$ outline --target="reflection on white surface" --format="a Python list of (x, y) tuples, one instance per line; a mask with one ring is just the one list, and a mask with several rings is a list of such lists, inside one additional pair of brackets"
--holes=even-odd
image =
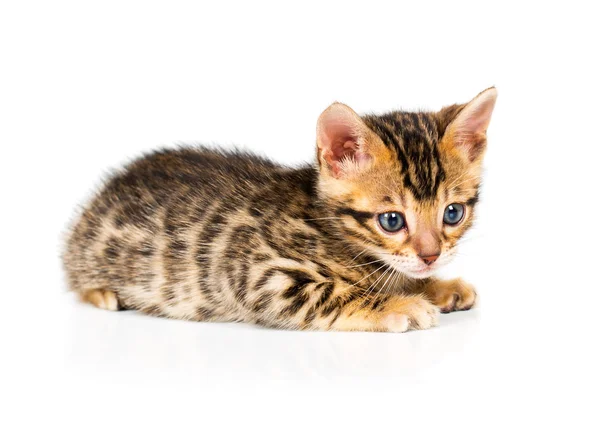
[(192, 375), (210, 378), (271, 379), (296, 379), (305, 380), (352, 376), (383, 377), (412, 376), (427, 369), (452, 354), (471, 344), (471, 339), (479, 328), (478, 310), (442, 315), (440, 325), (435, 329), (398, 334), (383, 333), (303, 332), (272, 330), (244, 324), (202, 323), (180, 321), (148, 317), (136, 312), (107, 312), (74, 302), (70, 307), (70, 323), (67, 328), (67, 362), (76, 369), (116, 371), (129, 375), (144, 375), (159, 371), (188, 372)]

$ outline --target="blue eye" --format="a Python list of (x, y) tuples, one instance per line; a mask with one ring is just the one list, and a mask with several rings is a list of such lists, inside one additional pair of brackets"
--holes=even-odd
[(462, 219), (464, 215), (464, 205), (456, 203), (447, 206), (445, 210), (443, 220), (445, 224), (451, 225), (455, 225), (459, 223)]
[(379, 223), (384, 230), (388, 232), (397, 232), (402, 229), (406, 226), (404, 217), (401, 213), (397, 212), (387, 212), (378, 215), (378, 219)]

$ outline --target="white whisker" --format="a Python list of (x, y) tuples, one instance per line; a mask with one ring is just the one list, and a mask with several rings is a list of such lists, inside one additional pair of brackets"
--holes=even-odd
[(383, 259), (380, 259), (373, 261), (362, 264), (346, 267), (347, 268), (356, 268), (365, 266), (371, 264), (384, 261)]
[(381, 269), (385, 267), (386, 265), (387, 264), (383, 264), (382, 266), (378, 268), (374, 271), (353, 284), (352, 283), (351, 287), (357, 286), (356, 285), (369, 277), (377, 272)]
[(388, 267), (370, 286), (367, 290), (367, 292), (363, 297), (363, 299), (368, 299), (368, 298), (375, 288), (377, 284), (392, 268), (389, 264)]

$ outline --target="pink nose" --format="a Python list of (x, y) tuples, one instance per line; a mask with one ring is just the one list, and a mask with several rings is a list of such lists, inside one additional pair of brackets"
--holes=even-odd
[(419, 256), (423, 261), (426, 265), (430, 265), (436, 261), (440, 255), (439, 254), (435, 254), (433, 255), (423, 256), (419, 255)]

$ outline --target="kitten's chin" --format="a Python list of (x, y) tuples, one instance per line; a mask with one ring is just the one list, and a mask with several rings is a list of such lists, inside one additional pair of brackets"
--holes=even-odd
[(410, 269), (404, 268), (396, 264), (393, 264), (394, 268), (398, 271), (407, 276), (414, 279), (423, 279), (431, 277), (436, 271), (435, 267), (424, 267), (421, 269)]
[(435, 272), (436, 270), (428, 268), (428, 269), (420, 271), (408, 270), (401, 270), (403, 273), (409, 277), (416, 279), (423, 279), (431, 277)]
[(439, 270), (441, 266), (447, 263), (446, 256), (443, 261), (436, 261), (436, 263), (430, 266), (424, 264), (422, 261), (410, 258), (403, 258), (395, 255), (383, 254), (379, 256), (395, 270), (410, 278), (417, 279), (425, 279), (430, 277)]

